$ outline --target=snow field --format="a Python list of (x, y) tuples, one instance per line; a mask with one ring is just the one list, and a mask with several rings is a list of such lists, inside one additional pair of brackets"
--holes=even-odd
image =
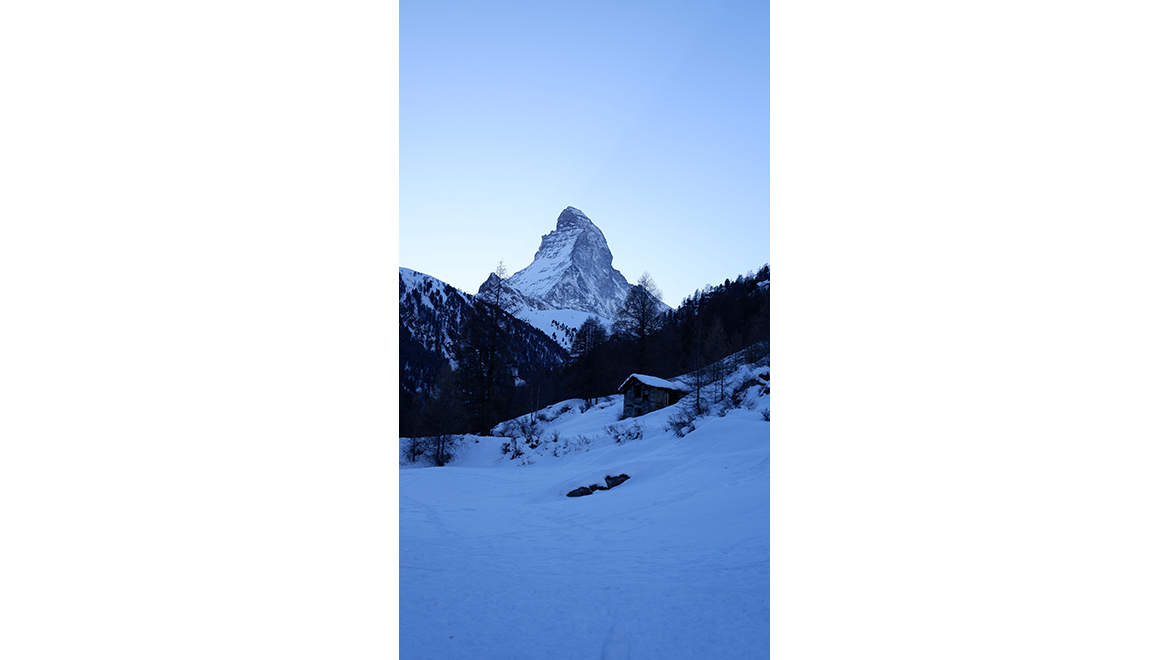
[[(400, 471), (400, 649), (402, 659), (453, 658), (767, 658), (769, 648), (768, 589), (769, 427), (757, 410), (739, 408), (696, 420), (696, 430), (679, 439), (663, 428), (677, 406), (619, 423), (620, 397), (612, 397), (583, 413), (579, 401), (562, 402), (543, 411), (550, 418), (540, 447), (525, 454), (531, 464), (505, 458), (500, 448), (505, 438), (466, 436), (461, 455), (444, 468), (405, 468)], [(567, 491), (623, 472), (632, 478), (615, 488), (579, 498), (566, 498)], [(594, 437), (594, 441), (571, 453), (554, 457), (548, 435), (559, 431), (562, 445), (571, 436)], [(642, 424), (644, 437), (617, 445), (604, 427)], [(752, 395), (759, 408), (768, 408), (768, 396), (758, 388)]]

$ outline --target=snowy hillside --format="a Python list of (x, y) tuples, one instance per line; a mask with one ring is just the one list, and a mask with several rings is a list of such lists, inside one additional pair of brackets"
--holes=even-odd
[[(727, 398), (688, 426), (680, 412), (695, 399), (693, 393), (674, 406), (620, 422), (621, 397), (614, 395), (589, 408), (582, 400), (570, 400), (498, 426), (491, 437), (461, 436), (455, 458), (441, 469), (408, 462), (400, 472), (400, 657), (415, 659), (477, 658), (558, 659), (637, 658), (767, 658), (769, 650), (769, 391), (767, 358), (753, 365), (741, 365), (728, 380)], [(565, 497), (568, 492), (624, 473), (630, 480), (584, 497)]]
[[(568, 309), (546, 310), (521, 309), (515, 315), (540, 330), (556, 341), (567, 350), (571, 349), (573, 339), (577, 330), (591, 314), (586, 312)], [(608, 331), (612, 326), (612, 320), (598, 317)]]
[(468, 314), (471, 304), (469, 296), (435, 277), (406, 268), (399, 267), (399, 321), (409, 339), (418, 343), (421, 348), (439, 355), (449, 361), (452, 357), (449, 347), (464, 315)]
[[(453, 347), (465, 322), (476, 315), (471, 297), (435, 277), (406, 268), (399, 267), (399, 308), (400, 385), (412, 392), (425, 391), (434, 384), (440, 362), (455, 365)], [(552, 334), (546, 331), (538, 332), (522, 319), (509, 319), (510, 343), (506, 349), (517, 366), (515, 375), (520, 378), (531, 369), (556, 368), (564, 364), (568, 356), (564, 350), (552, 341)]]

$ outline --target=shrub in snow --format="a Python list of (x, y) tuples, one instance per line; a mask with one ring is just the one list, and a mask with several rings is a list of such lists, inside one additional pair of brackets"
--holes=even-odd
[(459, 443), (459, 436), (443, 434), (445, 435), (410, 438), (404, 447), (404, 454), (413, 455), (410, 462), (415, 462), (419, 459), (426, 459), (429, 464), (436, 466), (443, 466), (455, 456)]
[(402, 444), (402, 455), (404, 462), (414, 463), (427, 452), (427, 445), (426, 438), (405, 438)]
[(508, 438), (508, 441), (503, 443), (501, 447), (503, 454), (511, 460), (518, 458), (524, 455), (521, 438), (516, 437)]
[(518, 428), (521, 436), (528, 447), (534, 449), (538, 447), (543, 436), (543, 432), (540, 428), (540, 423), (537, 418), (529, 417), (521, 421)]
[(615, 424), (604, 427), (605, 432), (615, 439), (616, 444), (622, 444), (628, 441), (641, 439), (643, 435), (643, 428), (640, 423), (635, 422), (631, 424), (623, 427)]
[(506, 422), (500, 427), (504, 435), (513, 439), (520, 437), (529, 448), (534, 449), (538, 447), (543, 435), (541, 427), (541, 418), (535, 414), (525, 416)]
[(589, 447), (595, 442), (595, 438), (582, 435), (578, 435), (574, 437), (567, 439), (563, 444), (561, 443), (554, 445), (553, 453), (554, 457), (559, 457), (582, 450), (589, 451)]
[(692, 407), (685, 407), (677, 410), (669, 419), (664, 428), (669, 432), (680, 438), (695, 430), (694, 422), (699, 417)]
[(766, 408), (761, 411), (761, 415), (764, 421), (770, 422), (770, 408)]
[(553, 457), (559, 457), (588, 448), (593, 440), (582, 435), (578, 435), (572, 438), (568, 438), (562, 443), (558, 434), (554, 433)]
[(731, 400), (736, 407), (742, 407), (749, 410), (755, 410), (760, 394), (769, 394), (768, 371), (757, 375), (749, 375), (735, 387), (731, 395)]

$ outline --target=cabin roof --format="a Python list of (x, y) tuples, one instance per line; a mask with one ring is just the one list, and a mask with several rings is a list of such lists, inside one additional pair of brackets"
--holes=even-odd
[(631, 374), (617, 390), (621, 393), (636, 380), (644, 385), (655, 388), (669, 390), (686, 393), (688, 390), (676, 384), (661, 378), (639, 374)]

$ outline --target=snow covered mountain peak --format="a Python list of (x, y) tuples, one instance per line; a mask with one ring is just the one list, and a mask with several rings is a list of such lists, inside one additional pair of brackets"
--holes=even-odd
[(586, 225), (593, 226), (592, 222), (585, 214), (575, 207), (569, 206), (558, 216), (557, 223), (557, 230), (567, 229), (566, 228)]
[[(613, 319), (632, 286), (612, 265), (613, 257), (602, 231), (579, 209), (568, 205), (558, 216), (555, 230), (543, 236), (532, 263), (505, 280), (504, 298), (517, 310), (515, 314), (544, 329), (536, 320), (540, 312), (551, 310), (570, 310), (581, 313), (581, 321), (590, 313), (607, 320)], [(498, 280), (493, 273), (480, 288), (481, 294), (493, 286)]]
[(519, 286), (527, 294), (542, 297), (563, 281), (567, 270), (596, 276), (594, 284), (603, 284), (604, 279), (625, 285), (622, 294), (623, 299), (629, 286), (622, 274), (611, 267), (613, 258), (603, 233), (584, 213), (570, 206), (558, 216), (556, 229), (543, 237), (532, 264), (515, 274), (509, 281), (515, 287)]

